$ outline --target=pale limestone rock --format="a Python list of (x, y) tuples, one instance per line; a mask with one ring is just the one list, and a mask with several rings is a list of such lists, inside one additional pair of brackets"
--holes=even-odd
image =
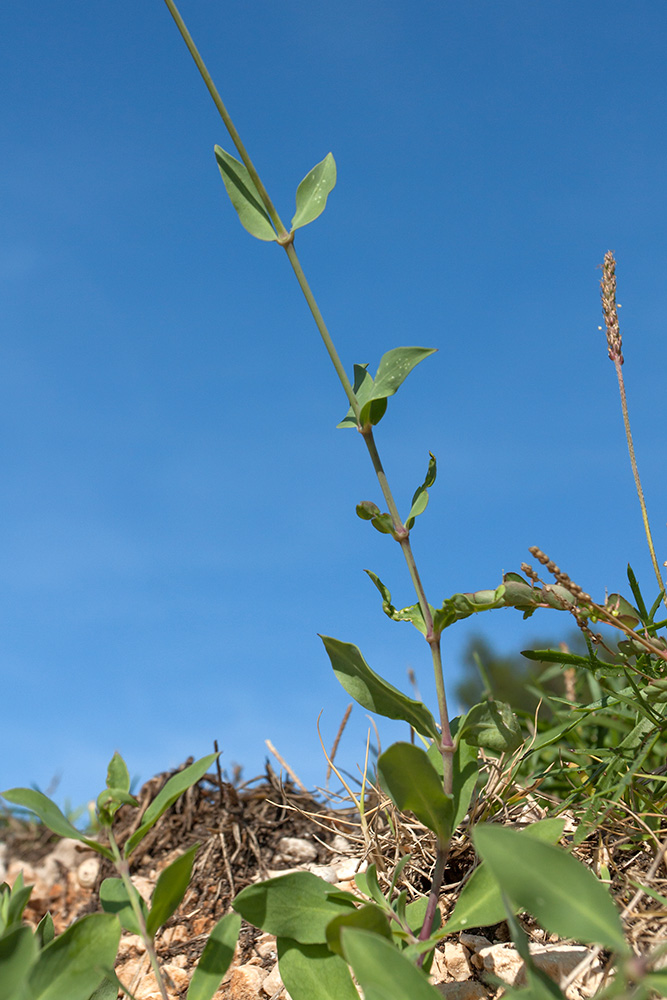
[(139, 935), (135, 934), (124, 933), (121, 939), (118, 951), (118, 959), (122, 960), (132, 956), (143, 955), (146, 951), (146, 946), (144, 941)]
[(265, 979), (262, 985), (262, 989), (264, 994), (269, 997), (272, 997), (283, 989), (283, 985), (279, 970), (278, 964), (277, 963)]
[(115, 971), (121, 982), (132, 991), (146, 974), (151, 966), (147, 955), (130, 957), (116, 964)]
[(100, 860), (96, 857), (89, 857), (79, 863), (76, 873), (77, 881), (82, 888), (94, 888), (99, 874), (100, 866)]
[(551, 978), (557, 982), (562, 978), (568, 976), (585, 957), (590, 954), (590, 950), (583, 946), (558, 944), (542, 946), (536, 948), (530, 947), (533, 959), (538, 967), (542, 969)]
[(328, 883), (335, 884), (339, 879), (338, 872), (335, 866), (329, 865), (308, 865), (308, 870)]
[(343, 855), (349, 854), (352, 850), (351, 842), (344, 836), (340, 834), (336, 834), (333, 838), (329, 846), (332, 851), (336, 854)]
[(522, 984), (524, 980), (524, 969), (523, 962), (517, 951), (513, 948), (501, 943), (482, 948), (477, 953), (472, 959), (473, 964), (479, 968), (496, 975), (506, 983), (512, 985)]
[(258, 956), (263, 960), (268, 958), (277, 956), (276, 936), (266, 933), (262, 933), (255, 942), (254, 948)]
[(460, 943), (464, 945), (474, 953), (484, 948), (491, 946), (491, 941), (486, 938), (485, 936), (473, 934), (466, 932), (462, 932), (459, 936)]
[(470, 979), (462, 982), (449, 982), (437, 984), (435, 988), (448, 1000), (489, 1000), (491, 995), (482, 984), (474, 980)]
[(270, 879), (284, 876), (305, 870), (304, 868), (295, 867), (287, 869), (267, 869), (266, 876), (259, 874), (254, 881), (261, 882), (268, 878)]
[(31, 864), (18, 861), (14, 861), (9, 864), (6, 875), (6, 880), (9, 885), (13, 886), (19, 874), (23, 873), (23, 881), (25, 886), (32, 886), (32, 890), (30, 900), (35, 906), (48, 908), (50, 900), (50, 890), (53, 884), (45, 882), (37, 873), (35, 868)]
[(360, 872), (365, 872), (368, 867), (367, 861), (350, 857), (337, 857), (332, 860), (331, 865), (337, 870), (337, 881), (344, 881), (353, 879), (354, 875)]
[(160, 939), (162, 944), (171, 946), (173, 944), (186, 942), (191, 938), (187, 928), (180, 924), (175, 926), (169, 927), (163, 930)]
[(131, 876), (131, 881), (141, 897), (149, 904), (151, 897), (155, 884), (154, 882), (141, 875)]
[(444, 947), (444, 962), (448, 979), (452, 979), (456, 981), (463, 981), (469, 978), (471, 973), (469, 958), (469, 952), (464, 945), (459, 942), (452, 942), (446, 941)]
[(253, 965), (242, 965), (235, 969), (229, 981), (229, 994), (230, 1000), (257, 1000), (264, 980), (267, 974), (265, 970)]
[[(174, 1000), (189, 986), (189, 976), (177, 966), (170, 963), (160, 966), (165, 981), (168, 997)], [(134, 991), (135, 1000), (161, 1000), (161, 994), (154, 975), (151, 969), (142, 979)]]
[(448, 972), (445, 961), (445, 957), (442, 951), (436, 949), (434, 953), (429, 976), (430, 982), (434, 985), (449, 979)]
[(90, 849), (86, 848), (80, 841), (70, 838), (62, 838), (53, 849), (48, 856), (65, 867), (70, 870), (75, 870), (81, 861), (82, 849), (87, 853)]
[[(534, 963), (558, 984), (567, 977), (590, 952), (587, 948), (581, 946), (558, 944), (544, 946), (531, 943), (529, 946)], [(496, 975), (509, 985), (518, 986), (523, 985), (526, 981), (524, 963), (514, 948), (505, 944), (497, 944), (480, 950), (471, 960), (479, 968)], [(600, 966), (591, 969), (592, 974), (587, 977), (585, 983), (576, 984), (583, 996), (592, 996), (599, 986), (601, 979)]]
[(10, 863), (7, 871), (6, 880), (11, 887), (20, 873), (23, 872), (23, 877), (24, 885), (34, 884), (37, 877), (34, 867), (27, 862), (15, 860)]
[(276, 855), (274, 856), (274, 860), (282, 860), (288, 863), (295, 864), (302, 864), (315, 861), (318, 853), (317, 848), (311, 841), (302, 838), (294, 837), (282, 837), (278, 842)]

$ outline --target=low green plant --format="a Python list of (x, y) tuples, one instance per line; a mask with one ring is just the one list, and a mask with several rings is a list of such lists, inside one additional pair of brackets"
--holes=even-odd
[[(399, 741), (377, 757), (376, 779), (398, 809), (411, 812), (435, 837), (435, 862), (428, 899), (408, 907), (404, 893), (396, 893), (396, 872), (388, 897), (381, 893), (373, 867), (356, 881), (364, 902), (306, 873), (283, 876), (241, 891), (232, 905), (246, 920), (277, 936), (281, 975), (293, 999), (354, 997), (353, 971), (367, 998), (408, 998), (434, 995), (425, 976), (429, 956), (442, 936), (468, 921), (480, 926), (506, 915), (530, 974), (525, 996), (563, 995), (533, 967), (516, 915), (521, 909), (534, 915), (548, 931), (609, 948), (623, 961), (630, 955), (617, 909), (600, 881), (568, 853), (542, 839), (544, 830), (520, 834), (493, 824), (475, 828), (472, 839), (484, 864), (469, 882), (444, 928), (439, 928), (438, 901), (452, 836), (466, 814), (478, 779), (479, 751), (499, 755), (515, 752), (525, 739), (518, 720), (509, 704), (495, 699), (491, 691), (463, 717), (450, 721), (441, 653), (442, 631), (474, 614), (513, 606), (529, 617), (538, 608), (568, 611), (589, 640), (589, 657), (542, 650), (540, 659), (589, 671), (601, 693), (593, 703), (570, 705), (568, 721), (557, 717), (551, 732), (535, 734), (526, 756), (545, 750), (578, 727), (582, 718), (592, 715), (605, 735), (613, 729), (609, 708), (622, 708), (623, 731), (596, 749), (609, 781), (594, 787), (580, 828), (582, 837), (594, 826), (600, 799), (608, 800), (612, 786), (623, 789), (664, 740), (666, 695), (664, 678), (667, 644), (656, 632), (666, 623), (654, 621), (664, 588), (656, 562), (632, 449), (631, 455), (651, 552), (661, 594), (649, 613), (630, 577), (637, 608), (617, 593), (598, 604), (535, 546), (531, 552), (556, 581), (544, 584), (530, 565), (522, 564), (523, 575), (509, 572), (495, 588), (452, 595), (436, 607), (427, 600), (411, 544), (411, 532), (426, 506), (437, 475), (436, 457), (430, 455), (425, 478), (415, 491), (407, 515), (403, 518), (387, 481), (374, 432), (386, 413), (388, 402), (416, 366), (434, 352), (423, 346), (395, 347), (383, 355), (373, 376), (366, 365), (356, 364), (350, 380), (339, 357), (295, 250), (295, 232), (320, 217), (337, 179), (331, 152), (306, 175), (296, 190), (296, 210), (289, 229), (284, 225), (172, 0), (165, 1), (222, 117), (240, 160), (218, 145), (214, 152), (225, 188), (244, 228), (258, 240), (277, 242), (285, 251), (348, 400), (349, 408), (338, 427), (357, 429), (368, 452), (386, 510), (369, 500), (357, 504), (357, 515), (400, 546), (417, 599), (414, 605), (397, 610), (386, 585), (375, 573), (365, 571), (381, 596), (383, 612), (393, 620), (410, 622), (423, 636), (431, 654), (437, 699), (437, 719), (423, 703), (396, 689), (371, 668), (356, 645), (326, 635), (321, 638), (337, 679), (358, 704), (377, 715), (407, 723), (422, 745)], [(610, 352), (620, 374), (620, 332), (609, 333), (615, 314), (615, 272), (608, 254), (601, 285)], [(598, 620), (623, 632), (614, 662), (599, 661), (592, 645), (602, 640), (590, 629)], [(622, 380), (619, 373), (626, 430), (630, 432)]]
[[(281, 977), (294, 1000), (357, 1000), (355, 977), (367, 1000), (426, 1000), (440, 995), (427, 980), (435, 946), (450, 933), (506, 920), (527, 972), (527, 987), (504, 994), (535, 1000), (566, 995), (535, 966), (517, 913), (530, 913), (547, 931), (608, 950), (615, 962), (613, 979), (598, 996), (646, 997), (665, 988), (667, 973), (655, 970), (659, 950), (638, 960), (627, 943), (619, 911), (606, 886), (568, 851), (558, 846), (564, 823), (555, 817), (517, 831), (493, 822), (474, 826), (472, 839), (480, 861), (443, 925), (438, 904), (453, 835), (471, 811), (471, 802), (480, 782), (480, 758), (514, 755), (526, 772), (552, 785), (562, 809), (575, 804), (580, 810), (579, 839), (594, 829), (602, 812), (629, 796), (642, 796), (638, 782), (649, 778), (666, 741), (667, 643), (659, 633), (667, 622), (655, 619), (664, 594), (634, 458), (621, 371), (622, 357), (615, 303), (615, 265), (610, 254), (605, 259), (602, 289), (609, 350), (618, 374), (632, 463), (660, 594), (648, 610), (631, 570), (628, 577), (634, 603), (616, 593), (598, 603), (535, 546), (529, 551), (554, 579), (545, 583), (528, 563), (491, 588), (448, 596), (439, 605), (428, 602), (411, 544), (411, 533), (425, 509), (438, 472), (433, 454), (403, 518), (389, 485), (374, 436), (392, 396), (433, 349), (421, 346), (396, 346), (383, 355), (373, 376), (365, 364), (356, 364), (350, 379), (338, 354), (297, 255), (294, 234), (320, 216), (336, 183), (336, 164), (330, 152), (307, 173), (296, 189), (296, 209), (288, 229), (283, 223), (172, 0), (165, 0), (222, 118), (239, 158), (217, 145), (214, 153), (224, 186), (244, 228), (258, 240), (277, 243), (285, 251), (350, 406), (338, 426), (358, 431), (376, 475), (383, 506), (366, 499), (356, 506), (357, 515), (400, 546), (417, 602), (398, 610), (386, 585), (375, 573), (367, 571), (389, 619), (412, 624), (426, 641), (433, 667), (437, 702), (436, 711), (392, 686), (371, 668), (356, 645), (330, 636), (321, 639), (337, 680), (360, 706), (381, 716), (405, 722), (418, 742), (396, 742), (376, 758), (375, 779), (399, 811), (412, 813), (434, 837), (435, 853), (430, 889), (426, 897), (409, 902), (401, 881), (410, 857), (401, 858), (384, 893), (374, 865), (356, 876), (357, 893), (343, 891), (308, 872), (291, 873), (244, 888), (214, 932), (190, 984), (187, 1000), (209, 1000), (229, 963), (241, 918), (276, 936)], [(450, 720), (441, 652), (442, 632), (474, 614), (511, 607), (530, 617), (539, 607), (571, 613), (587, 640), (588, 655), (545, 649), (527, 655), (586, 677), (590, 698), (547, 696), (551, 714), (527, 730), (510, 706), (490, 691), (463, 716)], [(87, 943), (87, 978), (68, 986), (67, 1000), (110, 997), (118, 984), (107, 954), (123, 927), (143, 936), (164, 1000), (167, 996), (155, 956), (154, 935), (183, 897), (197, 848), (191, 848), (161, 874), (148, 907), (131, 884), (128, 861), (142, 838), (178, 795), (204, 774), (214, 754), (171, 779), (146, 812), (121, 852), (113, 836), (113, 816), (121, 804), (136, 807), (123, 759), (114, 754), (97, 807), (98, 822), (108, 838), (108, 846), (79, 833), (43, 794), (23, 788), (3, 793), (9, 801), (33, 810), (56, 833), (77, 838), (115, 863), (119, 877), (104, 881), (100, 895), (104, 910), (94, 926), (105, 929), (104, 954)], [(66, 997), (59, 987), (42, 989), (44, 956), (77, 952), (65, 938), (76, 926), (50, 942), (17, 924), (26, 890), (21, 884), (1, 897), (6, 923), (0, 942), (0, 959), (15, 977), (8, 1000)], [(615, 651), (593, 630), (599, 622), (622, 632)], [(574, 762), (584, 780), (567, 784)]]
[[(114, 864), (120, 877), (104, 879), (100, 888), (100, 900), (104, 913), (88, 915), (76, 921), (61, 935), (55, 936), (52, 918), (47, 914), (34, 932), (20, 920), (31, 891), (20, 874), (13, 886), (0, 885), (0, 979), (2, 1000), (115, 1000), (119, 988), (133, 996), (118, 979), (113, 968), (122, 929), (142, 937), (163, 999), (168, 1000), (167, 989), (158, 963), (154, 945), (155, 934), (176, 910), (187, 889), (198, 844), (182, 854), (160, 873), (148, 906), (139, 894), (130, 877), (130, 860), (147, 833), (186, 790), (202, 778), (219, 755), (209, 754), (171, 777), (139, 818), (138, 826), (120, 849), (113, 832), (113, 819), (121, 805), (139, 809), (139, 803), (130, 793), (130, 776), (123, 758), (116, 752), (108, 765), (105, 789), (96, 798), (96, 820), (105, 842), (89, 837), (77, 829), (47, 795), (33, 789), (15, 788), (0, 793), (8, 802), (32, 811), (56, 835), (77, 840)], [(233, 913), (225, 915), (212, 931), (188, 989), (187, 1000), (211, 1000), (232, 959), (241, 919)]]

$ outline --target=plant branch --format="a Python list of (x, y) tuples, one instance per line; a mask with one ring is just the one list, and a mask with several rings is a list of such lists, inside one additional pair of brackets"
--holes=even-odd
[(140, 935), (146, 947), (149, 956), (150, 962), (162, 1000), (169, 1000), (157, 957), (153, 941), (147, 931), (144, 914), (137, 897), (137, 890), (131, 880), (128, 861), (121, 854), (110, 828), (108, 832), (110, 845), (115, 859), (115, 865), (123, 883), (132, 907), (134, 915), (140, 930)]
[(302, 268), (295, 249), (293, 243), (284, 245), (289, 260), (330, 358), (356, 418), (359, 424), (361, 408), (358, 401), (327, 327)]
[[(430, 937), (436, 912), (449, 850), (449, 842), (442, 844), (438, 843), (437, 848), (435, 865), (424, 922), (418, 940), (423, 941)], [(425, 955), (421, 954), (417, 961), (417, 966), (422, 967)]]
[(279, 240), (288, 238), (289, 235), (278, 214), (247, 152), (199, 52), (173, 0), (164, 0), (211, 96), (233, 142), (265, 206), (278, 235)]
[[(612, 251), (606, 251), (603, 266), (603, 276), (600, 284), (603, 314), (605, 323), (609, 357), (614, 362), (619, 388), (625, 432), (636, 490), (640, 504), (643, 523), (653, 568), (661, 591), (666, 590), (656, 556), (642, 487), (635, 455), (622, 368), (624, 361), (622, 350), (622, 338), (618, 317), (616, 297), (616, 262)], [(662, 598), (667, 607), (667, 593)]]

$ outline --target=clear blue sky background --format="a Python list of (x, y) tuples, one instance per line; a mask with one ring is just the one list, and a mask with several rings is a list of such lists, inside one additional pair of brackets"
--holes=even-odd
[[(365, 451), (355, 432), (334, 429), (347, 406), (282, 251), (247, 235), (228, 202), (213, 156), (214, 143), (231, 144), (163, 3), (5, 2), (0, 9), (0, 284), (2, 304), (0, 359), (0, 662), (3, 707), (0, 731), (0, 788), (61, 779), (56, 798), (80, 803), (100, 791), (109, 756), (118, 748), (141, 779), (221, 745), (225, 767), (238, 760), (248, 777), (262, 770), (267, 736), (309, 785), (324, 780), (315, 719), (330, 745), (348, 700), (332, 673), (317, 632), (357, 643), (374, 668), (402, 688), (412, 665), (426, 700), (434, 698), (427, 650), (416, 630), (387, 620), (363, 567), (381, 575), (399, 607), (414, 601), (398, 547), (355, 516), (356, 501), (380, 498)], [(595, 596), (623, 587), (630, 559), (652, 600), (655, 590), (629, 468), (614, 374), (600, 326), (598, 267), (607, 248), (617, 251), (629, 402), (660, 562), (667, 557), (664, 448), (665, 384), (667, 5), (657, 0), (588, 2), (343, 0), (335, 5), (289, 0), (182, 0), (182, 12), (283, 218), (292, 218), (296, 184), (331, 149), (338, 163), (338, 183), (323, 217), (297, 237), (301, 258), (348, 370), (402, 343), (438, 347), (396, 395), (378, 433), (379, 448), (403, 512), (425, 473), (429, 449), (439, 458), (439, 479), (412, 539), (431, 604), (457, 591), (493, 587), (538, 544)], [(464, 623), (444, 636), (447, 670), (456, 678), (470, 634), (482, 631), (503, 653), (570, 631), (570, 621), (503, 611)], [(349, 767), (361, 759), (368, 721), (357, 708), (340, 754)]]

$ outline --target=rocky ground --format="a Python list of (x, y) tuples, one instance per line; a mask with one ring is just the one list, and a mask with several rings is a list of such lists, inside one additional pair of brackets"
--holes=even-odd
[[(390, 870), (393, 863), (379, 837), (370, 845), (359, 836), (358, 817), (349, 809), (334, 808), (290, 783), (284, 784), (269, 767), (263, 777), (236, 788), (211, 774), (190, 789), (161, 819), (143, 841), (133, 860), (132, 873), (137, 889), (148, 899), (162, 868), (195, 843), (200, 844), (190, 886), (178, 910), (156, 937), (156, 948), (174, 1000), (184, 998), (194, 968), (212, 927), (229, 909), (234, 896), (249, 883), (295, 868), (310, 870), (348, 890), (354, 890), (353, 874), (373, 861)], [(58, 841), (45, 829), (8, 815), (0, 829), (0, 877), (11, 883), (22, 870), (26, 883), (35, 885), (25, 917), (35, 926), (47, 911), (51, 913), (57, 934), (82, 915), (99, 910), (99, 887), (103, 879), (115, 874), (111, 864), (73, 840)], [(508, 982), (521, 982), (522, 963), (511, 944), (505, 923), (497, 926), (454, 935), (443, 943), (432, 968), (432, 980), (449, 1000), (489, 1000), (497, 995), (485, 977), (489, 972)], [(279, 978), (274, 939), (244, 924), (233, 965), (214, 1000), (289, 1000)], [(592, 996), (599, 984), (604, 957), (582, 947), (558, 941), (527, 923), (536, 960), (554, 979), (562, 981), (585, 959), (589, 968), (568, 990), (573, 999)], [(116, 972), (138, 1000), (160, 1000), (141, 939), (127, 933), (122, 939)], [(407, 873), (409, 893), (413, 898), (428, 888), (431, 860), (427, 832), (411, 828), (413, 863)], [(463, 837), (452, 853), (442, 907), (451, 910), (458, 887), (476, 862), (468, 841)], [(138, 825), (138, 811), (122, 807), (114, 828), (121, 845)], [(665, 862), (647, 850), (645, 858), (635, 859), (644, 874), (652, 863), (657, 887), (665, 891)], [(667, 932), (667, 922), (648, 907), (640, 924), (651, 939)], [(152, 800), (171, 774), (151, 778), (138, 795), (143, 808)]]

